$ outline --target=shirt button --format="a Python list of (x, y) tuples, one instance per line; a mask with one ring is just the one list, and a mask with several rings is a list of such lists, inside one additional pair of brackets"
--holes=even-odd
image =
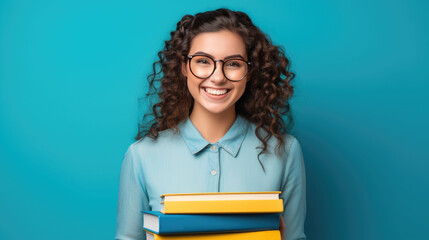
[(211, 173), (211, 175), (214, 175), (212, 176), (216, 175), (217, 172), (214, 170), (212, 170)]
[(213, 145), (210, 149), (213, 151), (216, 149), (216, 146)]

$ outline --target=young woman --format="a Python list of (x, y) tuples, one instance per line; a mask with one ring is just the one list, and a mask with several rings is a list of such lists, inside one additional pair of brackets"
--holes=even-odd
[(289, 116), (289, 100), (293, 92), (290, 82), (295, 75), (289, 71), (289, 62), (281, 48), (274, 46), (245, 13), (226, 9), (184, 16), (171, 34), (171, 39), (165, 42), (165, 48), (158, 53), (159, 59), (153, 66), (153, 74), (149, 75), (150, 87), (158, 97), (158, 102), (153, 105), (153, 124), (141, 125), (136, 140), (126, 152), (121, 170), (117, 222), (116, 239), (145, 239), (144, 235), (141, 210), (160, 210), (160, 195), (167, 193), (224, 192), (281, 191), (284, 207), (280, 227), (283, 239), (305, 239), (304, 224), (306, 209), (305, 175), (304, 164), (300, 145), (294, 137), (285, 132), (291, 118), (285, 123), (281, 116)]

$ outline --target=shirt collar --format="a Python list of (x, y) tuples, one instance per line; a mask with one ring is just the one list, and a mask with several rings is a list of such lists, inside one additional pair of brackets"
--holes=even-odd
[[(238, 153), (243, 141), (245, 137), (249, 126), (249, 122), (238, 114), (233, 124), (227, 132), (216, 144), (234, 157), (236, 157)], [(204, 139), (195, 127), (189, 118), (185, 121), (178, 125), (179, 130), (184, 140), (192, 154), (196, 154), (211, 143)]]

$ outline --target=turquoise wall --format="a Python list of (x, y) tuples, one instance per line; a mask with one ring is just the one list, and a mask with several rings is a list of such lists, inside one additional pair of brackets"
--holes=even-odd
[(122, 158), (135, 133), (140, 109), (137, 100), (145, 91), (145, 77), (169, 33), (184, 14), (226, 7), (247, 12), (258, 26), (270, 35), (275, 44), (284, 46), (296, 72), (296, 94), (292, 102), (296, 124), (293, 133), (301, 142), (307, 169), (308, 207), (306, 230), (309, 239), (335, 240), (352, 239), (422, 239), (429, 236), (428, 223), (429, 182), (426, 172), (429, 168), (428, 146), (429, 100), (429, 50), (429, 4), (425, 1), (408, 0), (262, 1), (158, 1), (147, 3), (143, 1), (23, 0), (2, 0), (0, 7), (0, 239), (112, 239), (114, 235), (119, 174)]

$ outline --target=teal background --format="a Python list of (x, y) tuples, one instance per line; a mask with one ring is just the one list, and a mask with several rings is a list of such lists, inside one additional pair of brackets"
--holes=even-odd
[(0, 6), (0, 239), (112, 239), (115, 231), (117, 197), (120, 167), (124, 153), (133, 140), (142, 108), (136, 100), (144, 95), (147, 75), (158, 52), (182, 15), (224, 7), (247, 12), (257, 26), (270, 35), (275, 44), (284, 46), (297, 76), (294, 81), (296, 92), (292, 104), (296, 122), (293, 133), (301, 143), (307, 170), (307, 213), (306, 230), (309, 239), (422, 239), (429, 236), (428, 217), (429, 187), (427, 173), (429, 166), (428, 149), (429, 25), (427, 1), (407, 0), (247, 1), (139, 1), (27, 0), (1, 0)]

